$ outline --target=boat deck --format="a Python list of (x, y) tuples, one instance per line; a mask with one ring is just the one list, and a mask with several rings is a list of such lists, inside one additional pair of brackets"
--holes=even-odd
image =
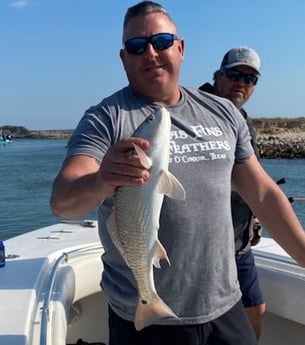
[[(99, 284), (103, 267), (100, 258), (103, 252), (97, 230), (97, 222), (81, 222), (77, 223), (61, 223), (33, 231), (4, 241), (7, 255), (6, 267), (0, 268), (0, 310), (1, 314), (0, 331), (0, 345), (59, 345), (74, 344), (81, 338), (89, 342), (101, 342), (107, 344), (108, 338), (107, 303)], [(260, 345), (303, 345), (305, 337), (305, 269), (296, 264), (282, 248), (269, 238), (263, 238), (259, 245), (253, 248), (259, 277), (267, 307), (267, 312), (264, 318)]]
[[(65, 252), (69, 253), (88, 248), (97, 248), (98, 252), (96, 256), (97, 263), (92, 269), (91, 275), (88, 269), (89, 278), (85, 276), (82, 278), (91, 280), (96, 287), (96, 291), (100, 290), (99, 284), (102, 269), (100, 259), (102, 251), (98, 235), (96, 222), (88, 223), (84, 222), (78, 223), (61, 223), (24, 234), (10, 239), (4, 242), (7, 257), (5, 267), (0, 269), (0, 309), (1, 313), (0, 334), (0, 345), (28, 345), (40, 336), (41, 310), (42, 309), (46, 292), (50, 283), (50, 275), (54, 264)], [(69, 279), (75, 279), (70, 271)], [(77, 293), (72, 288), (73, 294)], [(85, 296), (85, 292), (81, 293)], [(92, 227), (85, 226), (92, 225)]]

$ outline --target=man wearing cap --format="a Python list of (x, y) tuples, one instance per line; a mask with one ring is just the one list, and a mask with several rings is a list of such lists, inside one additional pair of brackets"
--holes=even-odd
[[(232, 207), (232, 215), (235, 234), (235, 238), (236, 260), (243, 304), (256, 334), (259, 339), (262, 317), (265, 311), (265, 305), (259, 283), (251, 246), (257, 244), (259, 240), (261, 227), (259, 223), (254, 217), (249, 207), (236, 192), (232, 191), (231, 197)], [(251, 138), (252, 145), (258, 158), (258, 151), (256, 143), (256, 133), (253, 125), (245, 110), (242, 108), (253, 93), (260, 74), (260, 59), (256, 52), (252, 49), (247, 47), (238, 47), (228, 51), (224, 56), (219, 70), (215, 71), (213, 76), (214, 84), (206, 83), (199, 87), (200, 90), (231, 100), (247, 121)]]

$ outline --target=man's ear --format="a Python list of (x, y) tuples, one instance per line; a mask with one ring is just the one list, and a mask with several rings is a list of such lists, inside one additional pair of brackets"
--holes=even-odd
[(119, 55), (122, 61), (124, 60), (125, 49), (124, 51), (124, 49), (120, 49)]
[(125, 57), (126, 51), (124, 49), (120, 49), (119, 55), (125, 70), (126, 70), (125, 67)]
[(184, 51), (185, 43), (183, 38), (181, 38), (179, 42), (179, 44), (178, 48), (180, 52), (182, 59), (183, 62), (184, 58)]
[(218, 70), (214, 72), (214, 80), (216, 80), (219, 76), (223, 74), (220, 70)]

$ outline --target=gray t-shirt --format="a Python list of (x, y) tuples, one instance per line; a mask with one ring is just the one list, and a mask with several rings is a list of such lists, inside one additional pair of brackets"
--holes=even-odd
[[(241, 297), (236, 271), (233, 228), (232, 224), (230, 200), (231, 190), (231, 172), (235, 161), (241, 162), (253, 154), (248, 128), (245, 121), (238, 110), (228, 100), (194, 89), (181, 87), (181, 100), (175, 105), (167, 107), (172, 120), (169, 170), (179, 179), (186, 191), (185, 201), (164, 198), (160, 219), (159, 239), (167, 251), (171, 264), (161, 263), (162, 268), (154, 270), (156, 289), (161, 297), (180, 318), (161, 320), (161, 324), (194, 324), (207, 322), (216, 318), (228, 311)], [(142, 121), (159, 106), (143, 97), (133, 93), (130, 87), (126, 87), (86, 111), (69, 142), (68, 155), (88, 155), (101, 162), (110, 145), (131, 136)], [(99, 208), (99, 227), (100, 237), (106, 253), (102, 257), (104, 268), (101, 285), (110, 305), (117, 314), (127, 320), (133, 320), (137, 299), (136, 283), (130, 271), (111, 240), (106, 227), (106, 221), (111, 212), (112, 200), (108, 199)]]

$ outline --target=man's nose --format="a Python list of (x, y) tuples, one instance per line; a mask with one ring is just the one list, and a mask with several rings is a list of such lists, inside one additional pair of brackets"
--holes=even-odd
[(154, 56), (158, 55), (158, 50), (155, 49), (151, 43), (148, 43), (147, 46), (147, 48), (145, 52), (146, 57), (156, 57)]

